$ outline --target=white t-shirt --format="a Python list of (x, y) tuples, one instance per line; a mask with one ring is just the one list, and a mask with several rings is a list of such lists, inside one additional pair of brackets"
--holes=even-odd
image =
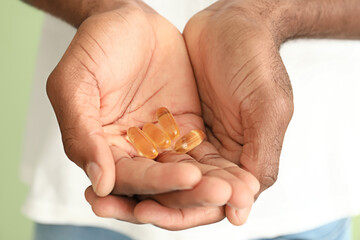
[[(30, 190), (22, 212), (37, 222), (51, 224), (70, 224), (102, 227), (124, 233), (135, 239), (157, 240), (162, 239), (244, 239), (258, 237), (272, 237), (277, 235), (305, 231), (342, 217), (360, 214), (360, 153), (358, 149), (360, 145), (360, 41), (320, 40), (299, 40), (285, 43), (280, 52), (291, 79), (294, 91), (295, 112), (286, 135), (280, 162), (280, 171), (277, 183), (271, 188), (263, 193), (255, 204), (247, 223), (240, 227), (232, 226), (227, 220), (214, 224), (176, 232), (167, 231), (150, 225), (136, 225), (111, 219), (98, 218), (93, 214), (89, 205), (84, 199), (83, 192), (90, 183), (83, 171), (66, 158), (62, 146), (60, 132), (53, 112), (45, 93), (46, 78), (58, 62), (75, 33), (75, 29), (50, 16), (46, 16), (40, 46), (27, 126), (21, 174), (25, 182), (29, 184)], [(181, 1), (175, 0), (148, 0), (151, 6), (182, 30), (186, 22), (193, 14), (215, 1), (203, 0)]]

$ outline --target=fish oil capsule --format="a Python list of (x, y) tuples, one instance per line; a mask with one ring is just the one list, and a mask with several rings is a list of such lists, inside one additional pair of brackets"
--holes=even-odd
[(136, 127), (130, 127), (127, 131), (127, 135), (129, 139), (134, 146), (137, 150), (140, 155), (145, 157), (148, 158), (153, 159), (157, 157), (158, 153), (158, 152), (150, 138), (146, 136), (146, 135), (143, 131)]
[(143, 127), (143, 131), (152, 141), (156, 147), (162, 148), (164, 149), (170, 147), (171, 143), (171, 139), (170, 138), (164, 131), (154, 124), (150, 123), (146, 123)]
[(191, 150), (200, 145), (205, 138), (205, 134), (203, 131), (199, 130), (192, 130), (187, 134), (180, 138), (175, 144), (174, 150), (179, 153), (186, 153)]
[(157, 118), (159, 123), (171, 139), (174, 139), (179, 136), (180, 133), (179, 128), (173, 116), (167, 108), (163, 107), (162, 107), (157, 110)]

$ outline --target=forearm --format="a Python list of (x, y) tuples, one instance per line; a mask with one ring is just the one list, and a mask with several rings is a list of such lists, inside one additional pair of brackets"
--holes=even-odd
[(72, 25), (78, 28), (82, 22), (91, 15), (107, 11), (124, 6), (128, 3), (135, 3), (141, 8), (146, 11), (153, 12), (153, 10), (140, 0), (23, 0), (23, 1), (55, 16), (58, 17)]
[(49, 13), (55, 16), (60, 18), (74, 26), (77, 27), (89, 16), (95, 11), (100, 11), (101, 8), (109, 7), (114, 4), (115, 0), (22, 0), (25, 2)]
[(273, 24), (272, 28), (280, 41), (282, 42), (288, 39), (305, 37), (326, 38), (342, 38), (353, 39), (360, 38), (360, 0), (284, 0), (280, 5), (278, 15), (274, 14)]

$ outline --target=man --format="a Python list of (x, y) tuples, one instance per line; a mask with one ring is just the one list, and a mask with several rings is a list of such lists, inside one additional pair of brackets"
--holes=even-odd
[[(70, 46), (48, 80), (47, 91), (59, 122), (66, 155), (87, 172), (93, 187), (86, 190), (86, 198), (98, 216), (120, 219), (132, 223), (150, 223), (166, 229), (177, 230), (217, 222), (226, 216), (233, 225), (243, 225), (250, 212), (254, 197), (273, 184), (277, 176), (278, 162), (285, 131), (292, 115), (292, 89), (278, 50), (281, 44), (288, 39), (302, 36), (333, 37), (359, 37), (357, 16), (360, 10), (356, 1), (334, 1), (332, 5), (319, 1), (292, 2), (288, 1), (219, 1), (194, 16), (188, 23), (184, 31), (184, 40), (177, 30), (164, 18), (140, 1), (54, 1), (28, 1), (79, 28)], [(51, 157), (57, 155), (59, 143), (53, 143), (54, 149), (42, 149), (43, 159), (38, 161), (36, 171), (30, 180), (33, 187), (28, 202), (27, 213), (40, 223), (85, 225), (111, 228), (138, 239), (161, 238), (171, 238), (202, 235), (205, 228), (215, 238), (226, 232), (228, 237), (269, 237), (310, 229), (336, 219), (358, 213), (357, 204), (341, 208), (337, 214), (323, 214), (303, 223), (303, 210), (295, 211), (293, 205), (289, 204), (292, 214), (284, 209), (274, 214), (267, 213), (282, 195), (273, 191), (273, 200), (266, 200), (266, 191), (256, 204), (253, 226), (250, 221), (243, 229), (229, 226), (225, 223), (177, 233), (172, 233), (149, 226), (136, 226), (131, 224), (95, 219), (75, 196), (85, 183), (69, 188), (81, 175), (73, 166)], [(135, 156), (131, 147), (124, 139), (124, 131), (131, 126), (153, 121), (154, 110), (165, 103), (174, 113), (183, 133), (195, 128), (206, 129), (209, 140), (187, 155), (163, 154), (156, 162)], [(346, 199), (357, 199), (351, 191), (340, 194), (340, 198), (326, 204), (321, 200), (331, 198), (338, 192), (334, 191), (319, 193), (321, 204), (308, 204), (313, 209), (328, 209)], [(192, 12), (185, 8), (200, 10), (202, 4), (194, 2), (190, 4), (179, 3), (175, 20), (187, 19)], [(154, 9), (166, 9), (177, 5), (152, 1)], [(315, 176), (327, 176), (331, 169), (323, 172), (319, 164)], [(290, 224), (282, 223), (291, 216), (302, 221), (300, 226), (295, 220)], [(134, 194), (148, 196), (140, 202), (134, 198)], [(294, 141), (292, 149), (298, 149), (302, 142)], [(302, 168), (299, 174), (303, 178), (307, 168)], [(282, 168), (285, 174), (295, 167)], [(291, 193), (287, 184), (282, 193)], [(304, 194), (311, 193), (311, 189), (301, 189)], [(273, 221), (269, 230), (266, 225), (268, 220)], [(39, 188), (46, 193), (39, 198)], [(43, 207), (33, 207), (42, 202)], [(316, 177), (308, 180), (316, 183)], [(327, 180), (334, 178), (330, 173)], [(53, 133), (49, 138), (55, 140)], [(69, 213), (76, 209), (78, 213)]]

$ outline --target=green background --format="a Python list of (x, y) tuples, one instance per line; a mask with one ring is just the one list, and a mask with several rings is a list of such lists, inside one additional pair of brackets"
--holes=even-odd
[(20, 211), (21, 205), (24, 201), (27, 190), (26, 186), (19, 181), (19, 163), (21, 155), (22, 144), (22, 140), (25, 124), (30, 88), (32, 81), (43, 16), (41, 12), (17, 0), (0, 0), (0, 112), (0, 204), (0, 240), (27, 240), (31, 239), (33, 228), (32, 222), (23, 216)]
[[(22, 3), (16, 0), (1, 0), (0, 3), (0, 112), (0, 163), (1, 161), (0, 173), (0, 240), (30, 240), (33, 232), (33, 224), (21, 214), (20, 209), (26, 195), (27, 188), (19, 179), (19, 161), (21, 156), (22, 140), (26, 117), (30, 88), (31, 86), (43, 16), (41, 12)], [(355, 219), (353, 226), (354, 234), (354, 239), (360, 240), (360, 217)]]

